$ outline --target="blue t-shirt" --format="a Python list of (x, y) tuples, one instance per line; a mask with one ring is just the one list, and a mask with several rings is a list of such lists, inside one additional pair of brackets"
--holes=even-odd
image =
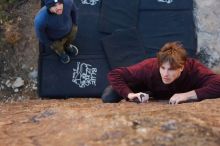
[(76, 6), (73, 0), (64, 0), (64, 3), (63, 12), (61, 15), (57, 15), (49, 12), (49, 11), (46, 6), (42, 7), (35, 17), (35, 21), (34, 22), (36, 34), (40, 42), (47, 46), (52, 45), (50, 44), (54, 41), (62, 38), (70, 32), (74, 23), (76, 26)]

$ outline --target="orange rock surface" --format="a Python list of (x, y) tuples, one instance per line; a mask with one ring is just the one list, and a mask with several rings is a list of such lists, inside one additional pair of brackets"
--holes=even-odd
[(153, 101), (143, 104), (139, 104), (128, 102), (122, 102), (114, 104), (105, 104), (99, 99), (70, 99), (66, 100), (33, 100), (9, 104), (2, 104), (0, 108), (0, 146), (137, 146), (164, 146), (168, 145), (177, 146), (220, 146), (220, 99), (212, 99), (199, 102), (179, 104), (174, 106), (167, 104), (167, 101)]

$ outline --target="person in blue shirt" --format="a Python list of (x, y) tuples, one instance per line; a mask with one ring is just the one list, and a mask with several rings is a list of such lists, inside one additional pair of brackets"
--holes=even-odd
[(77, 22), (76, 24), (77, 16), (77, 9), (74, 0), (45, 0), (44, 2), (45, 6), (40, 9), (35, 18), (34, 24), (37, 37), (39, 39), (40, 43), (46, 47), (48, 47), (55, 51), (58, 56), (60, 57), (60, 61), (65, 64), (70, 62), (69, 52), (70, 53), (72, 53), (76, 55), (78, 54), (78, 48), (72, 44), (76, 36), (77, 30)]

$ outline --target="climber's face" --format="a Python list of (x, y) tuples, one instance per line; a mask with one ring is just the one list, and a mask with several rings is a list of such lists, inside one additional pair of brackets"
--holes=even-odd
[(59, 3), (57, 3), (52, 7), (50, 8), (50, 12), (53, 13), (58, 14), (56, 15), (61, 15), (63, 12), (63, 4), (58, 2)]

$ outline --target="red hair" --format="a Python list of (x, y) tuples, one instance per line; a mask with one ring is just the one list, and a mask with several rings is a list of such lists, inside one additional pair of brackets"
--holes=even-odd
[(177, 41), (175, 42), (169, 42), (164, 45), (157, 54), (157, 57), (159, 66), (161, 66), (163, 63), (168, 62), (170, 63), (172, 69), (177, 69), (183, 67), (187, 59), (187, 54), (185, 49), (181, 43)]

